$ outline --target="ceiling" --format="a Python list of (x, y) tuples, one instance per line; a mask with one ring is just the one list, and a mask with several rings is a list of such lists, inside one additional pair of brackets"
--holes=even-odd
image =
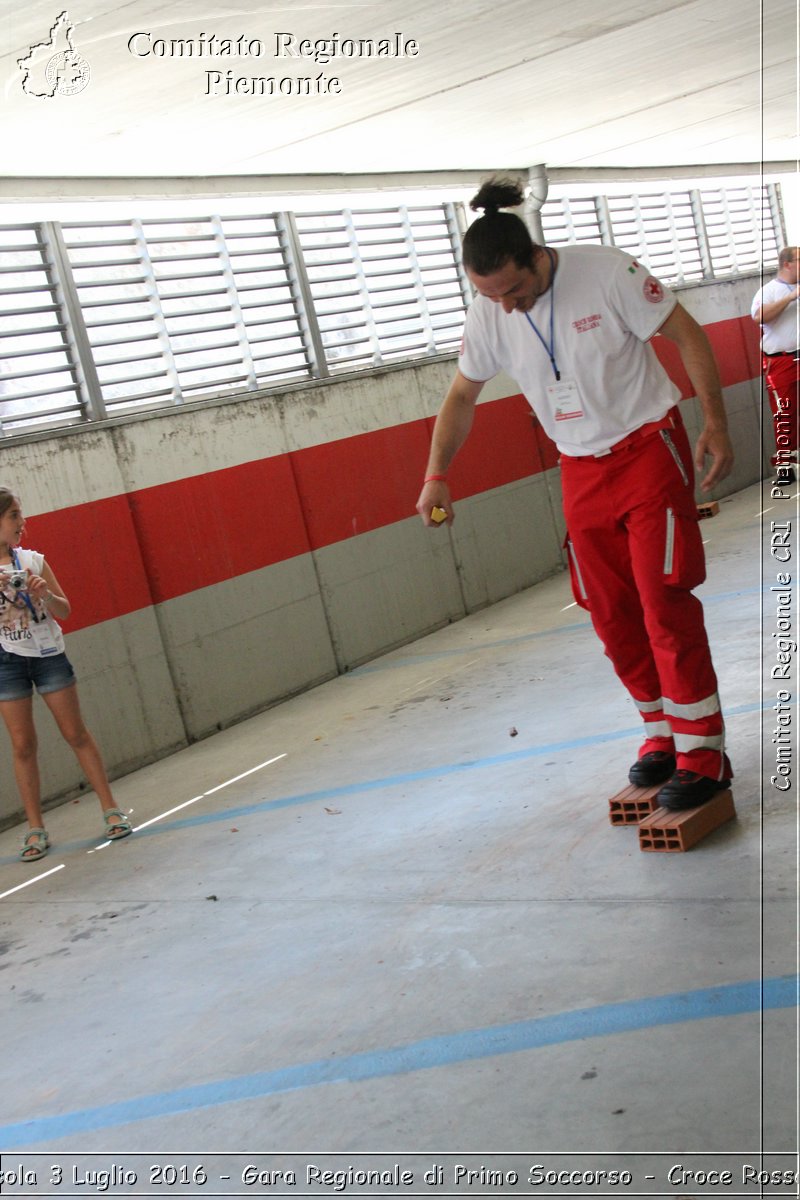
[[(459, 0), (458, 4), (411, 0), (277, 4), (229, 0), (71, 0), (67, 18), (50, 39), (64, 0), (0, 0), (7, 13), (0, 34), (3, 142), (0, 178), (16, 177), (18, 192), (42, 177), (264, 176), (455, 171), (526, 167), (533, 164), (576, 170), (783, 163), (797, 158), (796, 0), (741, 0), (573, 0), (567, 5), (537, 0)], [(326, 63), (275, 54), (278, 33), (309, 42), (329, 38), (402, 41), (405, 57), (337, 57)], [(312, 79), (314, 89), (340, 81), (324, 95), (258, 95), (251, 78), (275, 78), (290, 90), (299, 76)], [(203, 49), (212, 35), (252, 54), (186, 56), (186, 48)], [(59, 84), (52, 61), (71, 48), (77, 73)], [(36, 46), (26, 87), (19, 63)]]

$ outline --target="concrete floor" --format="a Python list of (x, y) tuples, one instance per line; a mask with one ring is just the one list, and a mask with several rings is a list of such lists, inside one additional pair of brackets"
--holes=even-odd
[[(5, 1042), (0, 1071), (0, 1145), (3, 1168), (39, 1162), (38, 1193), (6, 1177), (3, 1194), (51, 1194), (45, 1164), (108, 1160), (139, 1164), (139, 1194), (277, 1194), (277, 1184), (242, 1185), (240, 1167), (260, 1152), (315, 1153), (346, 1166), (357, 1152), (417, 1155), (415, 1185), (434, 1162), (447, 1168), (438, 1194), (499, 1194), (504, 1188), (450, 1175), (453, 1161), (526, 1172), (531, 1161), (630, 1167), (638, 1194), (671, 1194), (668, 1166), (797, 1150), (796, 1001), (797, 831), (795, 771), (786, 793), (771, 787), (775, 691), (796, 685), (773, 681), (776, 561), (769, 554), (769, 519), (796, 521), (797, 498), (777, 502), (756, 486), (722, 502), (719, 515), (704, 523), (710, 572), (702, 594), (726, 714), (738, 817), (687, 853), (642, 853), (635, 829), (610, 825), (607, 799), (623, 785), (640, 739), (638, 718), (561, 575), (117, 782), (116, 796), (140, 830), (123, 843), (101, 846), (97, 803), (90, 795), (47, 814), (53, 850), (35, 867), (14, 860), (21, 830), (0, 833), (0, 991)], [(160, 1190), (144, 1169), (160, 1155), (211, 1171), (210, 1183)], [(324, 1186), (299, 1177), (285, 1194), (324, 1194)], [(676, 1189), (700, 1193), (691, 1178)]]

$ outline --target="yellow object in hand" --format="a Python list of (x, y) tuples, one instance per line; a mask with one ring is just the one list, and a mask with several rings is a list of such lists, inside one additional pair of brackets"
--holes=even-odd
[(437, 524), (440, 524), (447, 519), (448, 514), (445, 510), (435, 505), (431, 510), (430, 516), (432, 521)]

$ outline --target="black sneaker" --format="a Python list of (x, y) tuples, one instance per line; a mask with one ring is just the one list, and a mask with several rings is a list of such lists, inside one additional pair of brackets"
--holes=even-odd
[(659, 805), (671, 810), (682, 810), (700, 806), (730, 786), (730, 780), (716, 780), (700, 775), (688, 770), (677, 770), (655, 797), (656, 801)]
[(675, 756), (671, 753), (663, 751), (653, 751), (644, 754), (631, 766), (628, 776), (629, 780), (633, 785), (644, 788), (653, 787), (670, 779), (675, 770), (676, 764)]

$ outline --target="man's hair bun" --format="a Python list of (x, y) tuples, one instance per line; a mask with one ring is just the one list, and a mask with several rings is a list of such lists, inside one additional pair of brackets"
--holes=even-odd
[(514, 179), (495, 177), (485, 182), (469, 205), (474, 211), (483, 210), (483, 215), (469, 225), (462, 242), (462, 260), (465, 268), (477, 275), (485, 277), (500, 269), (510, 260), (521, 268), (531, 268), (536, 248), (527, 226), (517, 213), (500, 210), (519, 207), (524, 201), (523, 185)]
[(511, 179), (492, 178), (484, 184), (470, 202), (470, 206), (473, 211), (483, 210), (485, 216), (489, 217), (495, 215), (498, 210), (517, 207), (523, 203), (524, 197), (524, 192), (521, 184)]

